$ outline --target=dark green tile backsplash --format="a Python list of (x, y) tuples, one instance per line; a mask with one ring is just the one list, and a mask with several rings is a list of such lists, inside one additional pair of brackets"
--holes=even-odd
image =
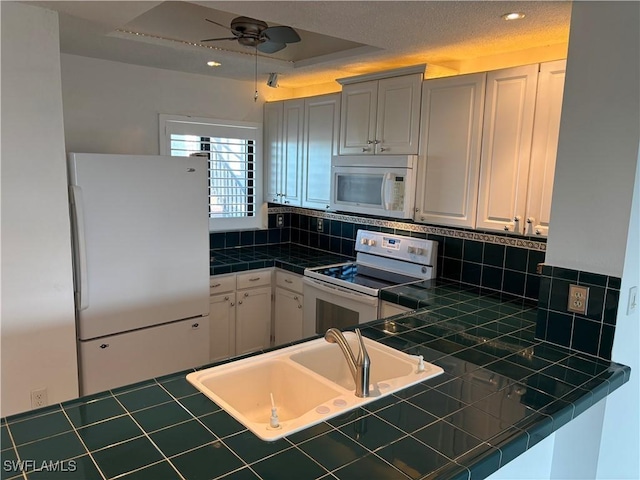
[[(547, 341), (602, 358), (610, 359), (612, 349), (620, 290), (621, 278), (545, 265), (541, 274), (536, 336)], [(589, 286), (589, 295), (586, 315), (579, 315), (567, 311), (568, 291), (571, 284)]]
[[(545, 239), (528, 239), (500, 233), (488, 233), (452, 228), (426, 227), (412, 222), (350, 215), (329, 214), (291, 207), (285, 208), (272, 205), (268, 218), (268, 229), (253, 231), (211, 233), (210, 246), (212, 251), (228, 248), (292, 243), (353, 257), (355, 256), (355, 239), (358, 228), (433, 240), (439, 243), (437, 265), (438, 277), (538, 302), (539, 307), (536, 334), (538, 338), (595, 356), (610, 359), (619, 297), (620, 278), (555, 267), (545, 266), (543, 275), (537, 274), (537, 267), (545, 261)], [(566, 309), (569, 283), (590, 286), (589, 308), (585, 316), (568, 313)], [(277, 215), (283, 215), (284, 224), (281, 228), (277, 226)]]

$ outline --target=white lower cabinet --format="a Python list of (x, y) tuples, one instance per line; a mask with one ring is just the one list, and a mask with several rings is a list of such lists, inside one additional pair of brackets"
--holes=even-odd
[(275, 339), (275, 346), (280, 345), (298, 340), (303, 337), (303, 295), (300, 293), (293, 292), (277, 286), (275, 296), (275, 327), (274, 331)]
[(235, 292), (230, 292), (223, 294), (210, 296), (210, 361), (212, 362), (225, 359), (231, 357), (235, 349)]
[(276, 275), (275, 301), (274, 320), (274, 342), (276, 346), (302, 339), (303, 337), (303, 314), (304, 310), (303, 305), (304, 298), (302, 292), (302, 276), (288, 272), (277, 270)]
[(253, 288), (243, 291), (237, 291), (235, 350), (235, 355), (240, 355), (265, 349), (270, 346), (271, 328), (271, 285), (264, 287)]
[(272, 269), (263, 269), (237, 274), (224, 275), (211, 277), (210, 286), (210, 362), (222, 360), (227, 358), (268, 348), (271, 343), (271, 281)]

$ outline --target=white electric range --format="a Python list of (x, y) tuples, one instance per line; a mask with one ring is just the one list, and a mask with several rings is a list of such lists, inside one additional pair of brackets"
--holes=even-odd
[(358, 230), (356, 240), (356, 261), (320, 267), (305, 269), (303, 282), (304, 290), (304, 336), (324, 333), (329, 328), (334, 327), (339, 329), (367, 322), (378, 318), (379, 310), (379, 296), (381, 290), (399, 285), (436, 278), (437, 252), (438, 244), (434, 241), (365, 230)]

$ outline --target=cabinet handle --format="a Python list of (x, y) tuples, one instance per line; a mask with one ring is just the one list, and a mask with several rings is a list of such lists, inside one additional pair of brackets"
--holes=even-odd
[(232, 302), (230, 304), (231, 307), (235, 306), (235, 304), (236, 303)]
[(252, 282), (260, 280), (261, 277), (252, 277), (254, 278), (251, 278), (248, 280)]
[(382, 152), (383, 152), (387, 150), (386, 148), (382, 147), (379, 149), (381, 153)]
[(288, 204), (290, 203), (290, 201), (286, 201), (283, 203)]
[(293, 281), (289, 279), (287, 279), (283, 280), (287, 283), (292, 284), (293, 282)]
[(277, 198), (273, 198), (273, 202), (277, 202)]
[(367, 139), (367, 144), (370, 145), (374, 143), (374, 141), (368, 140)]
[(535, 219), (532, 217), (528, 217), (526, 221), (528, 223), (526, 224), (531, 224), (535, 222)]
[(541, 235), (542, 232), (538, 229), (536, 229), (535, 234), (537, 235)]
[(326, 207), (324, 208), (329, 209), (330, 207), (330, 205), (326, 205)]
[(212, 288), (216, 288), (222, 285), (220, 284), (222, 283), (217, 283), (209, 286)]
[(243, 303), (243, 301), (241, 300), (239, 301), (238, 302), (239, 305)]
[(362, 150), (362, 152), (367, 152), (371, 150), (368, 148), (363, 147)]
[(377, 145), (378, 144), (382, 142), (378, 140), (377, 140), (376, 139), (373, 143)]
[(192, 324), (192, 328), (197, 328), (199, 327), (199, 323), (195, 322), (197, 323)]
[(109, 347), (109, 344), (104, 344), (104, 343), (99, 346), (101, 347), (99, 348), (104, 349)]
[(298, 300), (298, 296), (294, 296), (294, 300), (298, 301), (296, 300)]
[(513, 220), (513, 221), (517, 223), (518, 222), (520, 222), (521, 218), (520, 216), (515, 216)]
[(299, 303), (297, 308), (300, 309), (302, 308), (302, 305), (300, 304)]
[(249, 296), (249, 293), (247, 292), (245, 292), (244, 295), (245, 298)]
[(228, 301), (229, 299), (228, 295), (227, 297), (226, 295), (224, 298), (225, 301)]
[(503, 228), (504, 231), (509, 231), (509, 226), (505, 225)]

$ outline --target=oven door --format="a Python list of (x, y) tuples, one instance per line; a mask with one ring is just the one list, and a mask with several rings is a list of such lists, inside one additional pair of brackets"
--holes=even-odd
[(367, 295), (334, 285), (306, 277), (303, 277), (304, 306), (304, 318), (303, 333), (305, 337), (312, 336), (316, 334), (324, 334), (326, 330), (333, 327), (341, 329), (377, 319), (378, 307), (378, 297)]

